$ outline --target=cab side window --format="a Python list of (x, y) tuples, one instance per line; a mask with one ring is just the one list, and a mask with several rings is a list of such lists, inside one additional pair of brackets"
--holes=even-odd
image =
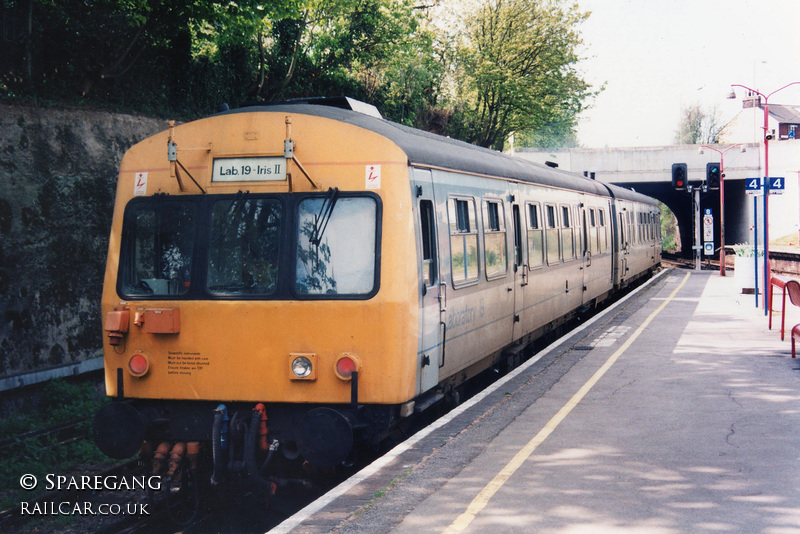
[(428, 288), (436, 283), (438, 270), (437, 262), (435, 228), (435, 214), (432, 200), (420, 200), (420, 217), (422, 245), (422, 261), (423, 281)]

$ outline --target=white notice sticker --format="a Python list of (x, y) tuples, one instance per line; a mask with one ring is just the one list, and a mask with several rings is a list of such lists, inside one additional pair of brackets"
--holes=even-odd
[(381, 189), (381, 165), (366, 165), (365, 170), (365, 189)]
[(146, 195), (148, 174), (147, 172), (139, 172), (135, 174), (134, 190), (133, 192), (134, 196), (141, 196)]

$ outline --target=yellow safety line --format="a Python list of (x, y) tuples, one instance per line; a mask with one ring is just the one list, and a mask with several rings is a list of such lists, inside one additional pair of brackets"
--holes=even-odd
[(455, 534), (463, 532), (483, 509), (494, 495), (516, 471), (535, 450), (557, 427), (617, 360), (630, 346), (656, 317), (669, 303), (686, 283), (691, 273), (687, 273), (681, 282), (670, 295), (656, 310), (651, 313), (637, 329), (602, 366), (558, 412), (537, 435), (533, 437), (483, 489), (470, 504), (465, 512), (458, 517), (444, 532), (444, 534)]

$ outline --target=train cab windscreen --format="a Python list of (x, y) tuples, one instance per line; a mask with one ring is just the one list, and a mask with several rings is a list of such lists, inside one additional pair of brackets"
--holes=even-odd
[(379, 265), (379, 231), (380, 199), (372, 195), (305, 195), (301, 198), (290, 195), (241, 195), (187, 196), (182, 198), (154, 197), (136, 199), (128, 204), (124, 218), (117, 288), (120, 295), (129, 299), (217, 299), (368, 298), (377, 292)]

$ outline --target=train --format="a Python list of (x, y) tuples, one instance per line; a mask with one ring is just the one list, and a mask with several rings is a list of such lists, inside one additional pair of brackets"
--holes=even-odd
[(102, 297), (105, 385), (110, 401), (94, 416), (93, 433), (100, 450), (112, 458), (127, 458), (140, 453), (153, 463), (153, 474), (166, 472), (178, 491), (181, 466), (206, 462), (212, 486), (244, 481), (273, 494), (290, 473), (337, 469), (352, 463), (361, 450), (377, 446), (407, 418), (457, 398), (466, 382), (486, 370), (517, 359), (534, 341), (659, 268), (661, 248), (660, 211), (655, 200), (630, 190), (384, 120), (375, 107), (349, 98), (319, 98), (240, 107), (169, 128), (131, 147), (121, 159)]

